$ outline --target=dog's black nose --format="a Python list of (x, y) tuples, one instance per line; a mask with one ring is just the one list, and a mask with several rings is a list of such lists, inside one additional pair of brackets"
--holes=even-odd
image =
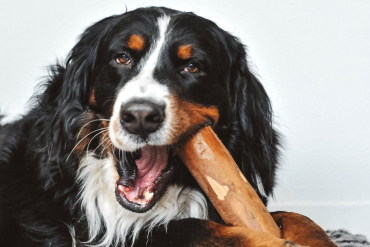
[(165, 106), (156, 104), (151, 102), (143, 101), (134, 101), (122, 105), (121, 110), (121, 123), (124, 129), (130, 133), (138, 135), (144, 139), (146, 139), (150, 133), (152, 133), (159, 129), (164, 120), (165, 116)]

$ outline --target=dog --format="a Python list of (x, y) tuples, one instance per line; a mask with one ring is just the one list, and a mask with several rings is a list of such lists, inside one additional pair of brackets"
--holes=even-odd
[[(252, 233), (244, 228), (225, 226), (220, 216), (174, 151), (173, 145), (189, 137), (208, 124), (213, 128), (265, 205), (268, 197), (272, 196), (279, 153), (279, 136), (272, 123), (272, 112), (269, 99), (263, 87), (247, 64), (245, 46), (235, 37), (220, 28), (213, 22), (193, 14), (160, 7), (138, 9), (101, 20), (86, 29), (64, 63), (51, 66), (49, 79), (43, 83), (43, 89), (34, 95), (31, 110), (20, 119), (0, 127), (0, 242), (5, 246), (258, 246), (295, 246), (290, 241), (272, 239), (260, 233)], [(274, 220), (281, 223), (282, 216)]]

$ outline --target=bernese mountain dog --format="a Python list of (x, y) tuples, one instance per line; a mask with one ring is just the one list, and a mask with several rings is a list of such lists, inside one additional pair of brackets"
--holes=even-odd
[(7, 246), (225, 246), (294, 246), (284, 239), (273, 243), (267, 238), (239, 227), (226, 226), (209, 200), (174, 151), (172, 145), (190, 136), (206, 125), (212, 126), (264, 203), (273, 191), (278, 157), (279, 137), (272, 124), (272, 114), (269, 99), (262, 85), (251, 72), (246, 59), (245, 47), (239, 40), (210, 21), (194, 14), (158, 7), (139, 9), (104, 19), (94, 24), (83, 33), (64, 63), (51, 66), (49, 79), (41, 85), (45, 87), (33, 97), (31, 110), (17, 121), (0, 126), (0, 246)]

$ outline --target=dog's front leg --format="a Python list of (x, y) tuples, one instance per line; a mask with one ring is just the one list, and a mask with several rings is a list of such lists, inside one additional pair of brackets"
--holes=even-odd
[(296, 213), (288, 212), (276, 212), (270, 213), (280, 228), (282, 233), (282, 237), (286, 239), (305, 246), (335, 247), (337, 246), (331, 240), (324, 230), (309, 218), (305, 216)]
[(253, 247), (284, 247), (299, 246), (288, 241), (274, 237), (268, 234), (250, 230), (244, 227), (235, 227), (222, 225), (208, 220), (190, 219), (182, 219), (184, 220), (171, 221), (166, 228), (162, 226), (155, 229), (150, 233), (143, 232), (139, 239), (136, 241), (134, 246), (163, 247), (163, 246), (170, 247), (207, 247), (211, 246), (228, 247), (238, 246)]

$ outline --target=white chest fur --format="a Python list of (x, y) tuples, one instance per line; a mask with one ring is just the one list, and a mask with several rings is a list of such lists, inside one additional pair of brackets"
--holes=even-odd
[(77, 178), (81, 185), (80, 196), (81, 203), (86, 215), (88, 222), (90, 240), (88, 242), (94, 241), (105, 225), (105, 233), (97, 246), (108, 246), (113, 243), (124, 242), (129, 237), (136, 238), (140, 230), (145, 226), (149, 233), (155, 226), (168, 224), (168, 222), (172, 220), (192, 217), (195, 218), (207, 219), (207, 204), (205, 198), (199, 191), (189, 188), (185, 188), (175, 185), (170, 185), (162, 197), (152, 209), (144, 213), (135, 213), (124, 208), (116, 201), (115, 194), (115, 184), (118, 179), (118, 175), (112, 158), (98, 159), (88, 154), (82, 159)]

